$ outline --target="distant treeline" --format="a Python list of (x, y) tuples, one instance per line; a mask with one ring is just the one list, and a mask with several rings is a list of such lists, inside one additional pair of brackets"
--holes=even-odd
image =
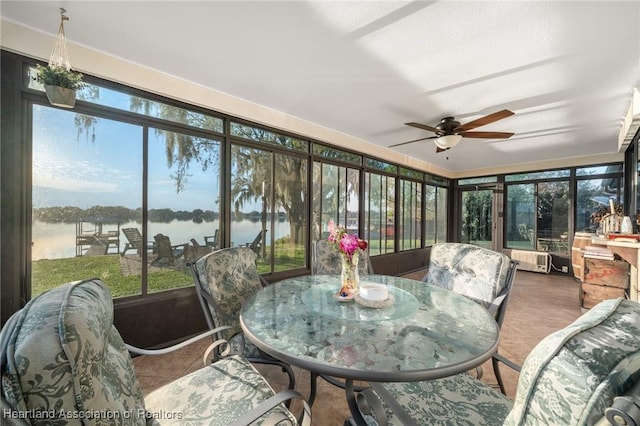
[[(95, 223), (99, 222), (107, 224), (113, 224), (131, 222), (141, 222), (142, 216), (142, 208), (132, 209), (121, 206), (96, 206), (86, 209), (70, 206), (56, 207), (37, 208), (33, 209), (33, 220), (49, 223), (76, 223), (82, 221)], [(192, 211), (176, 211), (166, 208), (164, 209), (152, 209), (148, 211), (148, 217), (150, 222), (168, 223), (174, 220), (187, 221), (192, 221), (197, 223), (213, 221), (219, 219), (219, 213), (208, 210), (196, 209)]]

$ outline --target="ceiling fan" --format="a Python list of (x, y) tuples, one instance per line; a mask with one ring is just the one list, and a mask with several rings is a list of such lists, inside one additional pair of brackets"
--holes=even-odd
[(490, 139), (507, 139), (515, 133), (507, 132), (480, 132), (468, 131), (478, 127), (483, 126), (515, 114), (511, 111), (506, 109), (485, 116), (464, 124), (457, 121), (452, 117), (444, 117), (439, 124), (434, 127), (419, 123), (413, 122), (405, 123), (406, 125), (436, 133), (436, 136), (427, 137), (388, 146), (394, 147), (429, 139), (434, 139), (437, 148), (435, 152), (441, 152), (452, 148), (458, 144), (463, 137), (469, 138)]

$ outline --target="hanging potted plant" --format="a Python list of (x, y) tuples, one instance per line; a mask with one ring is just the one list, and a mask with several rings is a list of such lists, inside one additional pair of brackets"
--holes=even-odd
[(67, 10), (60, 8), (61, 19), (57, 35), (49, 61), (47, 66), (37, 65), (36, 77), (36, 81), (43, 84), (48, 98), (51, 104), (57, 106), (67, 108), (71, 108), (75, 107), (76, 91), (84, 86), (82, 82), (83, 75), (72, 70), (69, 61), (66, 45), (66, 39), (64, 31), (64, 21), (70, 20), (65, 14)]
[(52, 105), (68, 108), (72, 108), (75, 106), (76, 94), (76, 90), (83, 87), (82, 79), (83, 75), (70, 69), (60, 66), (44, 66), (37, 64), (36, 81), (43, 84), (48, 98)]

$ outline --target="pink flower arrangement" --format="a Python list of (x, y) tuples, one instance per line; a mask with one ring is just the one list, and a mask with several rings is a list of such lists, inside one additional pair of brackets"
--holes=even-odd
[(359, 238), (355, 235), (349, 234), (345, 228), (340, 226), (336, 226), (333, 220), (330, 220), (328, 224), (329, 234), (328, 241), (334, 245), (338, 252), (347, 255), (350, 260), (358, 248), (359, 248), (365, 251), (368, 245), (366, 241)]

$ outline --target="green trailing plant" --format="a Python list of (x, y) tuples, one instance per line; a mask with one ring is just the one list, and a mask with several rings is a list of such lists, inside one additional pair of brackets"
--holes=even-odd
[(36, 81), (45, 85), (57, 86), (74, 90), (81, 89), (84, 87), (84, 83), (82, 82), (83, 74), (61, 67), (43, 66), (38, 63), (36, 74)]

